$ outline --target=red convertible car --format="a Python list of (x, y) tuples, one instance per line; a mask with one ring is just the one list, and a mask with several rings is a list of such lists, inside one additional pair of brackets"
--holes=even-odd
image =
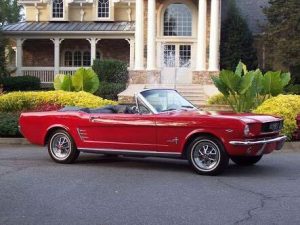
[(120, 105), (94, 109), (85, 108), (67, 107), (57, 111), (43, 112), (22, 113), (19, 122), (21, 132), (31, 143), (39, 145), (48, 145), (48, 152), (54, 161), (60, 163), (71, 163), (75, 161), (81, 152), (108, 154), (108, 155), (164, 157), (187, 159), (191, 165), (198, 173), (206, 175), (215, 175), (221, 173), (227, 166), (230, 159), (238, 165), (251, 165), (257, 163), (264, 154), (270, 153), (274, 150), (281, 150), (287, 136), (281, 136), (280, 131), (283, 125), (283, 119), (271, 116), (263, 115), (208, 112), (199, 110), (180, 95), (177, 91), (170, 89), (149, 89), (136, 94), (136, 105), (132, 106)]

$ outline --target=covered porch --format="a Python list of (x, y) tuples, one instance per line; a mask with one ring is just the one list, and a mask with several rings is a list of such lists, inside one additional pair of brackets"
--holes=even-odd
[[(55, 74), (73, 74), (79, 67), (90, 67), (95, 59), (115, 59), (127, 62), (129, 69), (134, 67), (134, 32), (130, 22), (113, 23), (108, 27), (106, 23), (102, 28), (100, 23), (78, 23), (76, 30), (70, 31), (71, 27), (76, 25), (76, 23), (53, 23), (33, 22), (31, 23), (25, 22), (7, 26), (5, 33), (7, 35), (15, 41), (15, 61), (14, 65), (16, 69), (15, 76), (24, 76), (28, 75), (40, 78), (42, 84), (49, 84), (53, 83)], [(42, 25), (48, 27), (48, 31), (44, 31), (38, 28)], [(81, 28), (84, 24), (87, 28)]]

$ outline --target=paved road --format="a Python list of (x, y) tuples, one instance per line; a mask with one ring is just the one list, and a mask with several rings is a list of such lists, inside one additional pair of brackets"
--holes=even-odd
[(145, 224), (162, 225), (189, 224), (261, 224), (265, 225), (274, 224), (300, 224), (300, 153), (275, 153), (264, 158), (257, 166), (244, 168), (231, 164), (226, 173), (218, 177), (208, 177), (196, 175), (189, 167), (185, 161), (179, 160), (160, 159), (110, 158), (99, 155), (82, 154), (76, 164), (70, 165), (62, 165), (52, 162), (43, 148), (28, 146), (8, 146), (0, 145), (0, 225), (45, 224), (97, 224), (102, 225), (119, 224), (124, 225)]

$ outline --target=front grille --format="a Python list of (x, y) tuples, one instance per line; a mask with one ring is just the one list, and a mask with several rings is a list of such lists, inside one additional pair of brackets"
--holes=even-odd
[(277, 122), (272, 122), (264, 123), (263, 122), (262, 127), (261, 131), (264, 133), (271, 132), (277, 132), (281, 130), (283, 126), (283, 121), (275, 121)]

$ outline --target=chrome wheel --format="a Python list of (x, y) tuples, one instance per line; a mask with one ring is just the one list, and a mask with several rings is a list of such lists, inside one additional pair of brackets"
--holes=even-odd
[(72, 146), (70, 138), (65, 134), (63, 133), (55, 133), (57, 134), (53, 135), (50, 141), (50, 150), (53, 157), (58, 160), (65, 160), (70, 155)]
[(194, 144), (192, 148), (191, 155), (192, 163), (193, 163), (195, 167), (202, 171), (211, 171), (215, 169), (218, 165), (220, 161), (220, 150), (218, 146), (213, 142), (209, 140), (203, 140), (198, 141)]

